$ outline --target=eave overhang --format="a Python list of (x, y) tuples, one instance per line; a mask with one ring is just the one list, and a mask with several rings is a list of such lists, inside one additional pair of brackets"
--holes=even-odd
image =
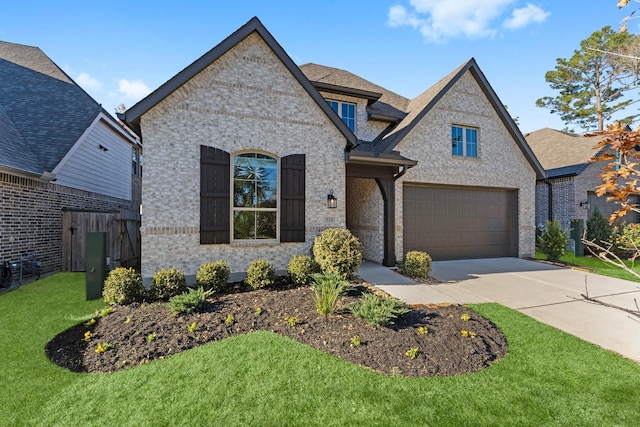
[(346, 158), (345, 160), (347, 164), (362, 164), (366, 165), (389, 166), (407, 167), (408, 168), (415, 166), (419, 162), (407, 158), (395, 153), (375, 153), (356, 151), (346, 152)]
[(330, 93), (367, 99), (368, 106), (373, 103), (379, 99), (382, 95), (382, 93), (368, 91), (360, 89), (352, 88), (316, 81), (311, 81), (312, 85), (319, 91), (328, 92)]

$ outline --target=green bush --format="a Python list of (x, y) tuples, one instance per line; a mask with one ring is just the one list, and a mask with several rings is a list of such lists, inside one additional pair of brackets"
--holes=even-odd
[(315, 261), (319, 265), (322, 272), (338, 274), (345, 279), (349, 279), (353, 273), (357, 270), (362, 262), (361, 244), (358, 240), (349, 230), (342, 228), (330, 228), (325, 230), (316, 237), (313, 244), (313, 253)]
[(290, 259), (287, 270), (289, 276), (294, 283), (301, 285), (307, 284), (312, 280), (312, 275), (320, 271), (320, 267), (310, 255), (296, 255)]
[(267, 287), (272, 287), (275, 283), (276, 276), (275, 271), (271, 263), (262, 259), (258, 259), (251, 262), (247, 271), (245, 282), (254, 289), (257, 289)]
[(230, 274), (230, 270), (225, 261), (220, 260), (215, 262), (206, 262), (200, 266), (196, 274), (196, 281), (199, 287), (200, 286), (205, 290), (210, 290), (215, 293), (220, 292), (227, 284)]
[(103, 298), (106, 303), (123, 305), (143, 300), (145, 291), (140, 274), (136, 272), (133, 268), (118, 267), (110, 271), (104, 283), (103, 290)]
[(604, 247), (608, 247), (608, 244), (613, 243), (614, 228), (613, 227), (606, 218), (604, 218), (599, 209), (596, 207), (587, 221), (587, 228), (586, 239)]
[(339, 297), (351, 288), (350, 283), (342, 278), (339, 274), (331, 273), (319, 274), (317, 273), (312, 275), (314, 282), (312, 285), (314, 292), (314, 300), (316, 309), (321, 315), (326, 316), (334, 313), (337, 307), (337, 301)]
[(622, 250), (633, 253), (637, 253), (640, 248), (640, 224), (635, 223), (626, 224), (624, 223), (614, 228), (618, 231), (615, 234), (615, 242), (618, 247)]
[(410, 277), (428, 277), (431, 270), (431, 258), (429, 254), (421, 251), (411, 251), (406, 253), (400, 264), (401, 269), (404, 274)]
[(199, 310), (205, 303), (207, 299), (211, 296), (212, 292), (211, 290), (205, 290), (201, 287), (195, 289), (191, 289), (187, 292), (171, 297), (168, 303), (170, 309), (173, 315), (189, 313)]
[(396, 299), (383, 297), (373, 294), (365, 294), (360, 302), (350, 307), (351, 312), (357, 317), (361, 318), (371, 325), (376, 327), (389, 325), (394, 323), (395, 319), (401, 315), (409, 311), (404, 303)]
[(547, 221), (545, 229), (539, 238), (540, 251), (547, 256), (547, 260), (554, 262), (558, 261), (560, 257), (566, 253), (566, 248), (568, 241), (567, 237), (561, 229), (559, 221)]
[(161, 300), (167, 300), (170, 298), (183, 293), (187, 291), (186, 280), (183, 272), (173, 267), (168, 269), (162, 269), (153, 274), (152, 281), (152, 285), (150, 292), (153, 298)]

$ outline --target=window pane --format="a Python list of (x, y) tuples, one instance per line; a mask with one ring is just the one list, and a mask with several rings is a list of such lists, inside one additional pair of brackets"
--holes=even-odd
[(251, 180), (246, 180), (234, 179), (234, 207), (256, 207), (256, 185), (255, 181)]
[[(268, 155), (257, 153), (244, 153), (234, 156), (233, 185), (233, 203), (234, 207), (233, 220), (233, 240), (276, 239), (277, 196), (278, 180), (278, 160)], [(253, 210), (257, 208), (272, 208), (273, 210), (266, 212)], [(243, 208), (250, 210), (236, 209)]]
[(250, 211), (234, 211), (234, 223), (233, 238), (237, 240), (248, 239), (255, 239), (255, 228), (256, 212)]
[(338, 102), (334, 101), (327, 101), (329, 105), (335, 112), (339, 114), (338, 109)]
[(277, 181), (257, 181), (256, 184), (256, 206), (260, 208), (277, 208)]
[(477, 133), (476, 129), (466, 129), (466, 156), (471, 157), (477, 157)]
[(255, 239), (276, 239), (276, 212), (256, 212), (256, 228)]
[(457, 156), (462, 156), (463, 154), (462, 128), (454, 126), (452, 128), (452, 155)]
[(344, 122), (349, 128), (351, 131), (355, 131), (355, 105), (351, 104), (346, 104), (342, 104), (342, 118)]

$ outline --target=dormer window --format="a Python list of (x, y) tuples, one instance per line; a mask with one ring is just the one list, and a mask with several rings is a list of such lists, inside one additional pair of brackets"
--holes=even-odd
[(352, 132), (355, 132), (355, 117), (356, 105), (352, 103), (331, 100), (327, 100), (328, 103), (335, 112), (340, 116), (343, 121)]

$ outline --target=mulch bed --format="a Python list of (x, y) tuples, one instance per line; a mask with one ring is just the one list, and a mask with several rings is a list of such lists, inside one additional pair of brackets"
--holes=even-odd
[[(136, 366), (172, 355), (206, 343), (259, 330), (265, 330), (289, 337), (327, 353), (387, 375), (397, 375), (413, 377), (436, 376), (449, 376), (479, 371), (503, 357), (508, 349), (506, 339), (494, 324), (466, 307), (458, 305), (434, 306), (410, 306), (410, 312), (399, 317), (393, 325), (377, 328), (352, 315), (348, 307), (360, 300), (363, 293), (378, 291), (362, 282), (340, 299), (338, 313), (325, 318), (316, 312), (313, 297), (313, 290), (309, 286), (276, 290), (248, 290), (240, 284), (236, 284), (234, 293), (218, 296), (208, 301), (204, 309), (197, 313), (173, 316), (166, 304), (158, 303), (116, 306), (110, 314), (96, 320), (94, 324), (80, 324), (61, 333), (46, 345), (46, 353), (53, 362), (74, 372), (112, 372)], [(108, 343), (113, 346), (101, 354), (94, 351), (99, 343)], [(418, 348), (415, 359), (406, 355), (407, 350)], [(360, 337), (360, 345), (354, 346), (351, 339), (355, 336)], [(464, 337), (461, 331), (472, 331), (475, 337)], [(189, 333), (188, 326), (197, 323), (197, 330)], [(419, 326), (427, 327), (427, 334), (419, 334)], [(89, 342), (84, 339), (87, 330), (92, 334)], [(298, 318), (294, 326), (289, 325), (292, 317)], [(465, 321), (460, 318), (467, 313), (471, 318)]]

